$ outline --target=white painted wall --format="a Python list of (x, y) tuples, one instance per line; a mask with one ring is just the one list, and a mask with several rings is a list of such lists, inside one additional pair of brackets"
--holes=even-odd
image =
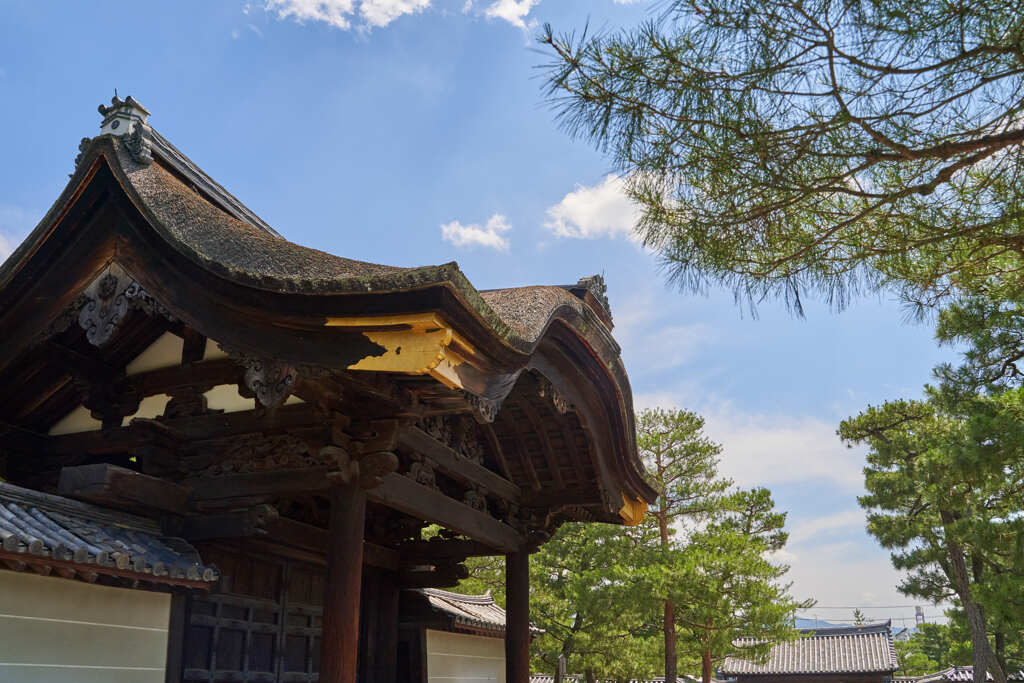
[(445, 682), (474, 683), (505, 683), (505, 660), (504, 639), (438, 631), (428, 629), (426, 632), (428, 681), (440, 683)]
[(7, 683), (163, 683), (171, 596), (166, 594), (93, 585), (78, 581), (0, 570), (0, 681)]

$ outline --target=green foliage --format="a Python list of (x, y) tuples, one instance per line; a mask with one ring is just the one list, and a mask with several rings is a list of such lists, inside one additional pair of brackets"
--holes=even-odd
[(545, 632), (535, 639), (532, 647), (535, 670), (554, 672), (559, 655), (565, 655), (569, 671), (592, 670), (598, 677), (610, 679), (652, 676), (659, 667), (657, 643), (651, 623), (652, 602), (637, 579), (648, 559), (637, 537), (624, 527), (595, 523), (591, 524), (565, 524), (531, 559), (531, 621)]
[[(772, 553), (782, 549), (788, 536), (783, 530), (786, 514), (777, 512), (767, 489), (733, 492), (704, 527), (693, 532), (686, 546), (666, 552), (671, 559), (660, 567), (661, 579), (653, 588), (673, 602), (680, 635), (681, 655), (702, 661), (705, 683), (710, 677), (712, 667), (729, 656), (738, 655), (756, 660), (766, 655), (773, 644), (797, 637), (791, 623), (795, 610), (812, 606), (812, 601), (797, 601), (789, 596), (789, 585), (781, 582), (789, 567), (772, 559)], [(743, 645), (738, 645), (739, 639), (752, 639)]]
[(1019, 606), (1024, 589), (1024, 516), (1024, 389), (1019, 388), (984, 394), (965, 394), (960, 386), (926, 387), (926, 401), (890, 401), (879, 407), (871, 407), (840, 425), (840, 435), (850, 443), (865, 443), (869, 448), (865, 473), (866, 494), (858, 500), (868, 512), (868, 529), (891, 554), (893, 565), (908, 572), (900, 591), (936, 602), (956, 599), (963, 608), (974, 651), (974, 665), (983, 671), (986, 666), (999, 681), (1002, 672), (988, 634), (1004, 640), (1007, 633), (1019, 632), (1022, 622)]
[[(642, 525), (632, 528), (603, 524), (564, 524), (531, 558), (531, 621), (544, 632), (532, 642), (533, 670), (554, 673), (560, 655), (566, 658), (569, 671), (588, 672), (598, 679), (621, 680), (649, 677), (666, 671), (665, 603), (676, 607), (672, 624), (679, 632), (677, 660), (688, 668), (700, 666), (702, 659), (710, 665), (737, 651), (733, 640), (748, 636), (765, 642), (743, 653), (755, 656), (767, 650), (767, 642), (794, 637), (791, 621), (794, 610), (809, 603), (793, 602), (781, 580), (787, 568), (771, 560), (771, 554), (785, 544), (784, 514), (777, 513), (768, 490), (730, 491), (731, 482), (719, 478), (717, 468), (720, 447), (703, 435), (703, 418), (684, 410), (643, 410), (638, 416), (638, 446), (660, 496)], [(466, 563), (471, 575), (458, 588), (469, 593), (489, 589), (501, 605), (504, 600), (504, 561), (500, 558), (472, 558)]]
[(783, 296), (799, 311), (802, 292), (815, 289), (839, 305), (859, 289), (895, 285), (911, 299), (929, 303), (955, 293), (1024, 289), (1020, 236), (1024, 229), (1024, 17), (1016, 0), (983, 0), (967, 3), (917, 0), (670, 0), (657, 18), (631, 30), (599, 34), (556, 35), (549, 26), (539, 38), (553, 56), (547, 72), (550, 99), (566, 129), (610, 154), (644, 213), (638, 228), (646, 244), (659, 252), (674, 282), (696, 292), (721, 283), (753, 302), (768, 296)]

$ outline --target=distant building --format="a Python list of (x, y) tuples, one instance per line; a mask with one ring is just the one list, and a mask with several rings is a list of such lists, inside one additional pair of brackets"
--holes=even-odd
[[(903, 683), (971, 683), (973, 679), (973, 666), (963, 666), (953, 667), (934, 673), (916, 677), (901, 677), (897, 680)], [(1007, 671), (1007, 681), (1024, 681), (1024, 670)], [(986, 679), (990, 681), (994, 679), (991, 673), (987, 672)]]
[[(504, 640), (506, 631), (506, 611), (496, 604), (491, 595), (466, 595), (438, 589), (404, 590), (401, 600), (402, 621), (399, 632), (398, 665), (398, 683), (442, 681), (449, 682), (506, 681), (506, 664)], [(531, 634), (536, 635), (541, 630), (531, 627)]]
[(763, 663), (736, 657), (727, 658), (718, 671), (719, 677), (736, 678), (738, 683), (882, 683), (890, 680), (898, 667), (890, 621), (862, 625), (811, 629), (800, 629), (800, 638), (774, 646)]

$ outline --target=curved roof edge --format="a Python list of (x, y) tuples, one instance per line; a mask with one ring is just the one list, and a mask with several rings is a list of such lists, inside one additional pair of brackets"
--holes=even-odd
[[(0, 267), (0, 292), (6, 289), (62, 220), (101, 169), (106, 166), (131, 203), (171, 249), (200, 268), (236, 285), (284, 296), (298, 294), (337, 299), (349, 295), (408, 293), (441, 288), (453, 294), (459, 309), (484, 330), (501, 351), (501, 366), (515, 365), (514, 372), (524, 369), (553, 326), (562, 325), (578, 339), (617, 393), (625, 431), (633, 430), (631, 390), (620, 357), (620, 348), (610, 333), (607, 311), (597, 312), (584, 297), (563, 286), (537, 286), (485, 291), (476, 290), (455, 262), (411, 268), (385, 266), (348, 259), (286, 241), (151, 128), (151, 156), (138, 157), (128, 139), (105, 134), (83, 141), (76, 168), (63, 192), (34, 230)], [(636, 495), (653, 502), (655, 494), (646, 480), (634, 446), (626, 456), (627, 487)], [(190, 178), (204, 178), (205, 187), (198, 187)]]

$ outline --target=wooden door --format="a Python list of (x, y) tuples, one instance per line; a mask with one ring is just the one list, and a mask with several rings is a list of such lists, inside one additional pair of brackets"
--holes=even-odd
[(220, 568), (225, 577), (217, 594), (190, 596), (188, 603), (185, 627), (183, 680), (210, 683), (260, 682), (273, 683), (306, 683), (318, 680), (325, 575), (323, 568), (307, 565), (283, 558), (250, 556), (228, 551), (209, 553), (203, 555)]

